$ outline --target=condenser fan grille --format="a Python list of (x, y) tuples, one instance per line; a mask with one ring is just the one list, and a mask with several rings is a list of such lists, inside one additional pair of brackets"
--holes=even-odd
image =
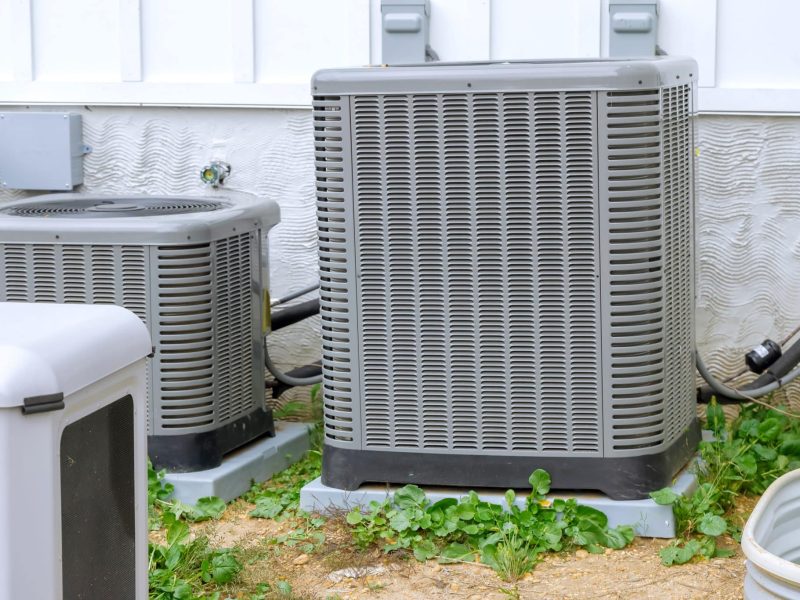
[(161, 216), (215, 211), (226, 206), (223, 202), (193, 198), (146, 198), (130, 197), (128, 198), (94, 198), (59, 200), (21, 204), (0, 210), (0, 213), (23, 217), (44, 217), (51, 216), (61, 218), (111, 218)]

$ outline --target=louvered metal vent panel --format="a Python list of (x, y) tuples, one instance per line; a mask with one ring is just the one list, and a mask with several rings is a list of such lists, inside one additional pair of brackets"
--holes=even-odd
[(158, 402), (155, 415), (156, 433), (207, 426), (215, 423), (214, 398), (214, 354), (213, 251), (210, 243), (155, 247), (154, 252), (157, 269), (154, 282), (157, 299), (156, 326), (152, 328), (157, 348), (155, 373)]
[(351, 99), (356, 258), (359, 273), (358, 314), (364, 449), (546, 454), (599, 453), (602, 449), (601, 383), (596, 176), (596, 106), (593, 92), (490, 93), (486, 94), (394, 95), (356, 96)]
[(315, 96), (313, 103), (313, 113), (321, 286), (320, 291), (320, 308), (322, 339), (323, 400), (326, 443), (336, 446), (356, 448), (361, 427), (354, 413), (354, 386), (358, 380), (358, 366), (353, 354), (358, 335), (356, 331), (354, 301), (349, 294), (355, 287), (354, 267), (348, 259), (348, 248), (352, 248), (353, 229), (352, 224), (351, 176), (349, 165), (345, 168), (345, 148), (349, 151), (350, 137), (349, 103), (338, 96)]
[(129, 309), (147, 323), (148, 266), (146, 249), (142, 246), (102, 245), (10, 244), (0, 244), (0, 301), (117, 304)]
[(253, 271), (256, 259), (255, 233), (246, 233), (216, 241), (214, 245), (215, 349), (215, 377), (217, 388), (217, 423), (225, 423), (255, 409), (259, 398), (254, 392), (254, 369), (253, 326), (258, 323), (258, 315), (253, 315), (253, 308), (257, 303), (254, 299)]
[(665, 317), (665, 399), (670, 408), (667, 418), (668, 440), (677, 437), (695, 417), (694, 344), (694, 309), (693, 246), (694, 242), (691, 177), (692, 130), (690, 124), (690, 89), (688, 84), (662, 89), (663, 130), (663, 158)]
[[(121, 246), (121, 268), (119, 272), (123, 280), (122, 293), (122, 305), (138, 315), (148, 325), (147, 311), (148, 295), (149, 288), (148, 283), (148, 272), (146, 266), (145, 257), (147, 253), (145, 247), (139, 246)], [(80, 292), (77, 286), (73, 286), (72, 293), (79, 298)]]
[[(608, 376), (606, 383), (608, 435), (605, 447), (609, 455), (624, 456), (659, 450), (673, 439), (675, 423), (690, 424), (683, 399), (677, 406), (672, 403), (673, 397), (686, 392), (674, 388), (676, 378), (691, 379), (693, 371), (690, 363), (692, 349), (691, 312), (692, 265), (686, 261), (691, 251), (688, 151), (667, 140), (672, 117), (664, 116), (661, 90), (635, 90), (600, 94), (604, 118), (602, 122), (604, 190), (606, 202), (602, 203), (603, 234), (608, 252), (604, 281), (605, 352)], [(674, 171), (676, 179), (661, 174), (665, 169)], [(688, 120), (688, 103), (681, 114)], [(685, 251), (676, 245), (685, 243)], [(676, 299), (686, 295), (686, 302)]]

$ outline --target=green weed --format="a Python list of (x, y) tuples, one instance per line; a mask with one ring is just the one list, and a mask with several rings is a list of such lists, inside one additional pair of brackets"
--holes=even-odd
[(311, 445), (311, 450), (299, 461), (272, 477), (269, 481), (259, 484), (254, 484), (242, 498), (247, 501), (256, 505), (250, 516), (258, 518), (278, 519), (298, 516), (300, 490), (307, 482), (320, 476), (321, 470), (322, 428), (322, 409), (319, 383), (311, 387), (311, 410), (314, 423), (309, 429)]
[(321, 517), (316, 517), (303, 513), (299, 517), (299, 522), (296, 527), (291, 530), (287, 533), (278, 536), (269, 540), (270, 544), (282, 545), (291, 548), (296, 548), (304, 553), (309, 554), (319, 549), (325, 541), (325, 535), (320, 529), (325, 522), (325, 519)]
[[(150, 531), (165, 529), (165, 544), (150, 543), (149, 556), (150, 600), (193, 600), (197, 598), (222, 598), (220, 588), (225, 588), (242, 570), (242, 559), (248, 553), (237, 550), (211, 548), (207, 536), (192, 537), (187, 521), (193, 522), (219, 518), (227, 508), (225, 502), (215, 497), (202, 498), (193, 506), (172, 498), (174, 487), (164, 480), (165, 471), (155, 471), (148, 460), (148, 514)], [(261, 518), (292, 518), (297, 520), (290, 532), (268, 541), (269, 543), (298, 549), (304, 552), (312, 552), (324, 544), (325, 538), (320, 529), (325, 519), (308, 515), (299, 510), (299, 490), (306, 482), (319, 476), (321, 467), (322, 426), (321, 421), (321, 401), (319, 385), (311, 389), (311, 410), (316, 422), (311, 428), (312, 449), (303, 459), (276, 475), (266, 483), (253, 486), (243, 498), (256, 505), (250, 516)], [(293, 591), (290, 584), (284, 580), (273, 584), (263, 583), (249, 596), (249, 600), (298, 599), (308, 597)], [(304, 407), (299, 403), (290, 403), (277, 413), (277, 418), (290, 416)]]
[(304, 458), (286, 469), (275, 475), (267, 482), (253, 485), (249, 491), (243, 495), (243, 499), (256, 505), (254, 510), (249, 513), (251, 517), (272, 519), (293, 517), (298, 515), (300, 489), (309, 481), (319, 476), (321, 471), (321, 453), (315, 450), (310, 450)]
[(148, 513), (150, 531), (165, 528), (165, 544), (149, 543), (149, 584), (151, 600), (193, 600), (201, 598), (219, 598), (219, 593), (212, 588), (226, 584), (233, 580), (243, 567), (232, 551), (225, 549), (214, 549), (210, 547), (208, 538), (204, 536), (192, 537), (187, 521), (199, 521), (220, 517), (226, 507), (223, 501), (216, 497), (201, 498), (196, 505), (190, 505), (170, 498), (174, 490), (172, 485), (163, 481), (164, 471), (156, 472), (148, 460)]
[(248, 600), (316, 600), (316, 596), (295, 592), (292, 587), (287, 581), (280, 580), (273, 584), (265, 583), (257, 585), (257, 591), (247, 596)]
[(388, 586), (384, 583), (378, 582), (368, 582), (367, 585), (368, 590), (372, 592), (377, 592), (382, 590), (386, 588)]
[(515, 581), (533, 568), (542, 553), (563, 551), (583, 547), (592, 552), (602, 551), (601, 547), (622, 548), (631, 542), (634, 536), (633, 528), (626, 526), (609, 529), (606, 515), (598, 510), (577, 503), (575, 499), (557, 499), (550, 503), (545, 498), (550, 489), (550, 475), (542, 470), (536, 470), (529, 479), (532, 489), (522, 508), (515, 504), (515, 494), (512, 489), (506, 492), (506, 502), (511, 510), (505, 512), (501, 505), (482, 501), (474, 491), (459, 500), (450, 497), (431, 504), (419, 486), (408, 485), (398, 490), (391, 499), (382, 503), (372, 502), (366, 514), (356, 509), (347, 514), (346, 519), (356, 542), (363, 547), (379, 543), (385, 552), (409, 550), (420, 562), (435, 557), (441, 562), (473, 562), (476, 556), (508, 581)]
[(149, 458), (147, 462), (148, 474), (148, 522), (150, 531), (154, 531), (160, 529), (162, 525), (161, 514), (157, 509), (159, 503), (165, 502), (172, 496), (174, 489), (173, 485), (163, 481), (165, 470), (155, 471)]
[(498, 588), (498, 591), (502, 594), (507, 597), (511, 600), (521, 600), (521, 596), (518, 588), (515, 586), (510, 588)]
[(738, 541), (742, 531), (727, 517), (738, 495), (759, 495), (778, 477), (788, 471), (800, 467), (800, 423), (775, 410), (756, 404), (744, 404), (737, 418), (728, 422), (721, 407), (712, 399), (706, 410), (706, 427), (714, 433), (715, 440), (700, 443), (700, 460), (697, 467), (698, 487), (692, 494), (685, 496), (676, 494), (669, 487), (650, 494), (658, 504), (671, 505), (675, 516), (678, 539), (660, 551), (662, 564), (669, 565), (686, 563), (697, 557), (733, 556), (733, 551), (718, 547), (719, 538), (727, 533)]
[(285, 419), (301, 417), (307, 413), (307, 405), (300, 401), (289, 401), (282, 405), (273, 409), (273, 417), (278, 420), (285, 420)]
[(537, 555), (529, 541), (521, 537), (516, 529), (507, 525), (501, 530), (502, 538), (496, 545), (492, 565), (502, 580), (513, 583), (517, 581), (534, 568), (537, 561)]
[(149, 547), (149, 583), (151, 600), (193, 600), (197, 598), (220, 597), (210, 589), (216, 585), (226, 584), (233, 580), (242, 569), (242, 565), (229, 550), (210, 548), (207, 537), (201, 536), (191, 539), (190, 530), (187, 524), (171, 513), (164, 513), (163, 522), (166, 529), (166, 544), (151, 543)]
[(311, 416), (313, 425), (309, 429), (309, 433), (310, 449), (321, 453), (324, 440), (323, 411), (323, 406), (320, 383), (311, 387), (310, 394), (310, 402)]
[(148, 505), (149, 527), (150, 531), (155, 531), (163, 527), (163, 521), (162, 517), (164, 513), (170, 513), (178, 519), (182, 519), (193, 522), (197, 522), (212, 519), (219, 519), (226, 509), (226, 503), (218, 497), (208, 497), (200, 498), (195, 505), (191, 505), (171, 498), (174, 491), (174, 485), (164, 481), (165, 470), (155, 471), (148, 458)]
[(256, 506), (248, 515), (252, 517), (280, 520), (291, 519), (293, 527), (290, 531), (269, 540), (268, 544), (297, 549), (305, 553), (310, 553), (319, 549), (325, 541), (325, 535), (320, 529), (325, 522), (325, 518), (309, 515), (299, 509), (300, 490), (307, 482), (320, 476), (321, 470), (321, 457), (322, 435), (320, 385), (314, 385), (311, 390), (311, 408), (316, 422), (310, 427), (311, 449), (302, 459), (262, 484), (254, 484), (242, 498)]

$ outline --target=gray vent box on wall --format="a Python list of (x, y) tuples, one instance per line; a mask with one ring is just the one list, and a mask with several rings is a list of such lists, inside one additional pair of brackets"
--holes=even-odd
[(513, 488), (528, 486), (528, 476), (536, 467), (550, 471), (555, 489), (598, 489), (617, 499), (640, 498), (667, 484), (693, 453), (699, 437), (694, 394), (694, 300), (692, 171), (694, 60), (666, 57), (647, 60), (569, 60), (436, 64), (320, 71), (313, 80), (320, 252), (325, 424), (324, 485), (352, 490), (367, 481)]
[(82, 120), (80, 114), (55, 112), (0, 112), (0, 187), (10, 189), (33, 190), (69, 190), (83, 183), (83, 156), (91, 150), (82, 142)]
[(658, 0), (609, 0), (609, 55), (615, 57), (645, 57), (657, 55), (658, 4)]
[(231, 192), (202, 197), (95, 196), (76, 194), (45, 195), (0, 206), (0, 301), (117, 304), (134, 312), (148, 327), (156, 351), (149, 366), (148, 450), (155, 467), (178, 471), (194, 471), (219, 466), (223, 455), (261, 435), (274, 432), (271, 412), (266, 408), (263, 344), (266, 281), (262, 281), (266, 232), (279, 221), (279, 208), (274, 202)]
[(382, 63), (395, 64), (421, 63), (426, 61), (426, 53), (429, 41), (430, 0), (381, 0), (382, 28)]

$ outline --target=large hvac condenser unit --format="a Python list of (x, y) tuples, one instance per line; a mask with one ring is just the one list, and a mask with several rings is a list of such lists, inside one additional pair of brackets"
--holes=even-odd
[(261, 248), (267, 231), (280, 220), (276, 203), (226, 191), (213, 197), (103, 196), (64, 194), (41, 196), (0, 207), (0, 301), (116, 304), (132, 310), (149, 328), (155, 352), (148, 370), (148, 451), (155, 466), (177, 471), (192, 471), (219, 466), (223, 455), (261, 435), (274, 432), (272, 415), (265, 401), (263, 327), (268, 299), (261, 294), (266, 285), (266, 247)]
[(435, 64), (320, 71), (313, 82), (320, 249), (325, 421), (324, 484), (351, 490), (366, 481), (524, 488), (534, 468), (549, 470), (556, 488), (600, 490), (617, 499), (638, 498), (669, 483), (696, 447), (700, 432), (695, 415), (693, 355), (694, 340), (692, 120), (696, 64), (688, 59), (661, 57), (644, 60), (575, 60)]

